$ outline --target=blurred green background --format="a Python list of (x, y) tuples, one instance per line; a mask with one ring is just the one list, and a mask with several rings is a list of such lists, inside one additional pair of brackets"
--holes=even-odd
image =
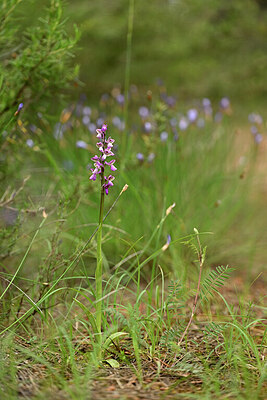
[[(146, 88), (152, 88), (158, 78), (163, 79), (169, 91), (182, 97), (203, 96), (220, 97), (227, 95), (233, 99), (251, 102), (262, 100), (267, 92), (266, 80), (267, 76), (267, 2), (263, 0), (154, 0), (145, 1), (136, 0), (134, 4), (134, 21), (131, 64), (131, 83)], [(77, 24), (82, 34), (75, 60), (80, 66), (80, 78), (84, 85), (83, 90), (90, 99), (94, 99), (117, 84), (123, 86), (124, 81), (127, 45), (126, 43), (130, 0), (76, 0), (65, 2), (65, 15), (68, 20), (66, 27), (71, 35), (73, 31), (73, 24)], [(18, 11), (23, 17), (25, 25), (37, 23), (41, 13), (40, 8), (48, 5), (48, 1), (29, 1), (22, 2)]]

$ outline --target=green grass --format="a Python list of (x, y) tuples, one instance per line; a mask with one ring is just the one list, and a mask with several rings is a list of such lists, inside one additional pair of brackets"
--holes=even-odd
[[(104, 399), (108, 397), (123, 399), (141, 398), (164, 399), (263, 399), (266, 388), (266, 327), (262, 268), (266, 264), (265, 181), (260, 173), (266, 138), (266, 122), (256, 123), (264, 143), (255, 144), (247, 119), (248, 112), (261, 112), (265, 106), (263, 101), (242, 104), (239, 93), (262, 94), (264, 13), (259, 23), (259, 7), (246, 0), (250, 13), (240, 2), (221, 9), (219, 2), (209, 7), (195, 0), (186, 7), (180, 2), (165, 9), (129, 2), (129, 9), (122, 3), (103, 8), (103, 2), (90, 7), (90, 21), (86, 15), (89, 6), (80, 1), (81, 7), (73, 9), (73, 17), (83, 21), (83, 40), (91, 43), (95, 51), (81, 53), (83, 80), (89, 71), (94, 104), (81, 99), (59, 111), (52, 99), (53, 117), (47, 117), (47, 104), (36, 101), (44, 81), (49, 88), (73, 79), (74, 73), (67, 61), (75, 41), (70, 39), (61, 21), (61, 2), (51, 2), (51, 21), (32, 31), (32, 40), (24, 42), (16, 55), (10, 56), (14, 74), (1, 64), (6, 77), (2, 86), (4, 117), (2, 121), (0, 171), (0, 393), (1, 399)], [(88, 167), (95, 152), (96, 138), (82, 122), (83, 106), (91, 106), (90, 122), (100, 124), (99, 118), (108, 123), (108, 132), (116, 141), (116, 179), (105, 201), (104, 219), (99, 228), (100, 183), (90, 181)], [(193, 94), (212, 95), (213, 117), (205, 115), (201, 99), (181, 101), (168, 106), (167, 88), (161, 83), (146, 93), (129, 84), (135, 79), (146, 84), (163, 70), (169, 86), (175, 91), (177, 74), (184, 77), (179, 96), (186, 98), (190, 87)], [(124, 76), (125, 105), (118, 104), (116, 97), (123, 92), (117, 85), (107, 97), (97, 102), (95, 93), (110, 87), (111, 78), (118, 81)], [(25, 78), (21, 94), (26, 96), (25, 106), (18, 115), (13, 115), (13, 105), (17, 103), (16, 90), (5, 84), (9, 79), (15, 89), (19, 83), (16, 74)], [(176, 126), (191, 107), (199, 110), (198, 123), (191, 123), (184, 132)], [(222, 89), (240, 97), (224, 111), (217, 105)], [(7, 49), (17, 41), (11, 20), (1, 37)], [(244, 46), (239, 39), (249, 27), (250, 36), (246, 45), (257, 49), (244, 61)], [(62, 56), (61, 63), (55, 62), (53, 48), (56, 44)], [(146, 106), (149, 114), (142, 119), (139, 114), (139, 106)], [(35, 19), (35, 4), (23, 23), (28, 25), (28, 18)], [(128, 17), (127, 44), (121, 45), (127, 31), (124, 20), (127, 13)], [(139, 40), (145, 28), (148, 40), (145, 45)], [(25, 14), (16, 0), (7, 7), (18, 4), (17, 15)], [(86, 148), (76, 148), (77, 140), (86, 141)], [(155, 65), (154, 58), (160, 53), (165, 57)], [(168, 132), (167, 140), (161, 141), (161, 132)], [(151, 132), (145, 132), (145, 123), (151, 123)], [(37, 115), (27, 100), (35, 102)], [(242, 77), (234, 86), (232, 77)], [(21, 51), (29, 64), (21, 61)], [(137, 159), (137, 153), (143, 153), (143, 160)], [(155, 20), (162, 20), (161, 31)], [(192, 27), (184, 37), (187, 25)], [(119, 61), (126, 58), (126, 67)]]
[[(108, 386), (119, 391), (120, 398), (128, 398), (128, 382), (136, 382), (131, 390), (152, 391), (155, 398), (161, 394), (171, 398), (218, 398), (263, 399), (266, 373), (264, 358), (265, 343), (263, 292), (253, 303), (249, 302), (249, 284), (258, 279), (262, 266), (253, 261), (253, 248), (257, 238), (264, 239), (260, 213), (256, 213), (261, 194), (248, 195), (256, 173), (258, 149), (249, 136), (244, 150), (237, 147), (235, 116), (224, 115), (221, 124), (206, 120), (205, 128), (201, 129), (192, 124), (185, 132), (181, 132), (178, 142), (173, 141), (169, 119), (190, 107), (168, 108), (154, 96), (149, 119), (157, 126), (151, 134), (142, 133), (142, 122), (137, 114), (138, 105), (146, 102), (141, 97), (129, 103), (129, 127), (135, 120), (139, 125), (127, 138), (127, 157), (124, 170), (120, 170), (120, 151), (121, 133), (109, 123), (109, 131), (119, 144), (115, 185), (106, 199), (106, 213), (125, 183), (130, 187), (121, 195), (103, 224), (103, 262), (102, 339), (97, 341), (95, 272), (97, 250), (96, 237), (92, 235), (97, 226), (99, 194), (98, 185), (88, 180), (87, 164), (94, 152), (95, 139), (74, 115), (70, 118), (75, 129), (67, 131), (59, 142), (53, 138), (52, 127), (45, 119), (40, 120), (33, 149), (25, 145), (25, 138), (15, 132), (10, 142), (9, 163), (10, 187), (1, 201), (10, 198), (10, 206), (21, 211), (15, 225), (2, 228), (1, 293), (1, 362), (0, 383), (3, 398), (11, 399), (19, 396), (39, 399), (52, 396), (52, 391), (63, 398), (102, 398)], [(196, 291), (199, 272), (198, 262), (202, 259), (196, 240), (195, 226), (199, 229), (201, 246), (208, 247), (195, 314), (186, 331)], [(249, 273), (238, 292), (226, 290), (244, 269)], [(121, 111), (111, 99), (107, 107), (106, 121)], [(12, 198), (13, 187), (20, 187), (22, 178), (31, 173), (31, 177)], [(82, 139), (88, 143), (88, 150), (75, 148), (75, 142)], [(164, 130), (170, 134), (166, 142), (160, 141), (160, 133)], [(124, 383), (114, 388), (113, 373)], [(145, 160), (141, 163), (136, 158), (136, 152), (143, 152)], [(67, 159), (73, 167), (69, 172), (63, 167)], [(151, 152), (156, 155), (152, 163), (146, 160)], [(234, 273), (227, 269), (226, 264), (236, 267)], [(99, 111), (94, 108), (92, 118), (97, 118)], [(245, 159), (245, 165), (237, 162), (241, 156)], [(171, 234), (171, 242), (166, 244), (167, 234)], [(99, 397), (93, 390), (99, 384)], [(21, 148), (19, 154), (11, 149)], [(251, 228), (246, 236), (246, 226)], [(221, 289), (227, 279), (226, 289)]]

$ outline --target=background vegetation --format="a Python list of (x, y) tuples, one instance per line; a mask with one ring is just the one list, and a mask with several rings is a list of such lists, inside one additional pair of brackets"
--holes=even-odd
[[(184, 392), (193, 397), (226, 396), (237, 398), (263, 398), (266, 373), (264, 361), (265, 338), (262, 275), (266, 261), (266, 116), (266, 56), (267, 11), (264, 1), (247, 0), (225, 1), (200, 0), (176, 1), (79, 1), (63, 3), (57, 0), (39, 2), (28, 0), (4, 0), (0, 8), (0, 124), (1, 142), (0, 175), (1, 185), (0, 208), (1, 356), (0, 385), (5, 398), (52, 396), (49, 385), (64, 398), (103, 398), (106, 389), (90, 393), (95, 384), (98, 367), (102, 367), (100, 374), (118, 369), (119, 377), (131, 382), (145, 393), (165, 375), (166, 396), (177, 396), (177, 385), (185, 384)], [(95, 129), (108, 122), (108, 132), (115, 140), (116, 178), (104, 205), (107, 212), (125, 184), (130, 185), (105, 221), (103, 241), (103, 336), (99, 345), (95, 328), (95, 294), (96, 238), (91, 236), (98, 222), (99, 183), (88, 180), (96, 143)], [(197, 315), (192, 333), (186, 329), (196, 294)], [(216, 293), (229, 278), (233, 291)], [(128, 398), (126, 386), (122, 384), (119, 396)], [(154, 397), (161, 395), (154, 389)]]

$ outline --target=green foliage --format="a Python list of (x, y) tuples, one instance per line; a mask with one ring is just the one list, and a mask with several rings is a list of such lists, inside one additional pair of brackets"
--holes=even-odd
[[(0, 74), (1, 78), (0, 93), (0, 129), (1, 133), (5, 126), (16, 110), (20, 102), (24, 102), (24, 107), (30, 107), (31, 111), (42, 108), (43, 104), (47, 110), (49, 101), (56, 95), (61, 96), (62, 89), (68, 87), (69, 83), (77, 75), (77, 69), (71, 65), (72, 51), (80, 35), (76, 27), (74, 38), (65, 32), (65, 22), (62, 15), (62, 0), (51, 0), (49, 8), (41, 10), (42, 16), (35, 22), (24, 28), (16, 13), (22, 0), (5, 0), (0, 7), (0, 18), (1, 22), (0, 35)], [(30, 1), (27, 7), (31, 7)]]
[(229, 267), (228, 265), (226, 266), (217, 266), (215, 270), (210, 271), (209, 275), (207, 276), (202, 284), (201, 295), (202, 300), (207, 300), (207, 297), (213, 295), (213, 292), (215, 292), (224, 285), (226, 280), (230, 278), (230, 274), (234, 269)]
[[(159, 77), (163, 79), (170, 90), (183, 96), (221, 96), (226, 94), (238, 98), (264, 96), (266, 91), (264, 83), (266, 79), (266, 35), (267, 17), (266, 8), (261, 8), (255, 0), (237, 0), (233, 1), (223, 0), (190, 0), (168, 1), (156, 0), (144, 2), (136, 0), (135, 7), (131, 70), (131, 82), (146, 87), (151, 87)], [(81, 26), (82, 34), (81, 44), (83, 49), (79, 52), (78, 59), (81, 65), (81, 79), (86, 83), (88, 95), (94, 98), (113, 86), (114, 82), (123, 85), (126, 56), (126, 39), (129, 1), (120, 0), (115, 1), (101, 0), (95, 2), (81, 0), (68, 3), (67, 14)]]

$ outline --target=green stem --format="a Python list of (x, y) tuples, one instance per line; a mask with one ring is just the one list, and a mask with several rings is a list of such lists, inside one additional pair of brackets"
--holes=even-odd
[(104, 205), (104, 198), (105, 194), (103, 184), (104, 186), (104, 173), (102, 173), (101, 178), (101, 196), (100, 201), (99, 222), (99, 226), (97, 234), (97, 264), (95, 273), (96, 289), (96, 321), (98, 340), (101, 341), (102, 319), (102, 227), (103, 223)]

